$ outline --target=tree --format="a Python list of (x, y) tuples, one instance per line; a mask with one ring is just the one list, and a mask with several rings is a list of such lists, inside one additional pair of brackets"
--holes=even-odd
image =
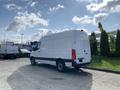
[(97, 55), (97, 51), (98, 53), (97, 48), (97, 42), (95, 33), (93, 33), (95, 32), (91, 33), (90, 40), (91, 53), (93, 55)]
[(98, 27), (100, 31), (101, 32), (105, 31), (104, 30), (102, 25), (100, 21), (98, 24)]
[(115, 50), (115, 38), (114, 34), (111, 34), (109, 35), (110, 39), (110, 51), (113, 53)]
[(108, 36), (105, 30), (101, 32), (100, 45), (100, 53), (102, 56), (106, 56), (109, 55), (110, 51), (108, 39)]
[(98, 27), (101, 32), (100, 45), (100, 54), (103, 56), (107, 56), (110, 52), (109, 44), (108, 40), (108, 36), (105, 30), (104, 30), (102, 25), (100, 21), (98, 24)]
[(120, 55), (120, 30), (117, 30), (116, 41), (116, 54)]

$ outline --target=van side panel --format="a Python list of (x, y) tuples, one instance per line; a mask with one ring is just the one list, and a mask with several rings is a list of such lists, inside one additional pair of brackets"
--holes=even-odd
[(18, 54), (19, 53), (18, 48), (18, 46), (9, 44), (1, 44), (0, 49), (0, 54)]
[[(59, 36), (57, 35), (53, 37), (54, 36), (52, 36), (48, 38), (43, 38), (45, 39), (41, 40), (41, 47), (39, 51), (38, 49), (39, 52), (36, 51), (36, 57), (39, 57), (37, 56), (41, 57), (45, 57), (48, 58), (46, 57), (52, 58), (71, 59), (71, 51), (73, 46), (73, 42), (74, 38), (72, 34), (68, 35), (70, 36), (62, 35), (64, 36), (60, 35)], [(38, 53), (40, 54), (37, 54)]]
[(71, 37), (67, 37), (65, 38), (61, 38), (57, 40), (58, 39), (54, 40), (54, 57), (57, 58), (71, 59), (71, 52), (73, 44), (73, 38)]

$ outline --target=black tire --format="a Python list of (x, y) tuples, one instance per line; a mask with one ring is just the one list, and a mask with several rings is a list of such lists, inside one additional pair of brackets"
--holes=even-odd
[(57, 70), (60, 72), (64, 72), (65, 70), (65, 66), (66, 68), (65, 63), (63, 60), (57, 60), (56, 62)]
[(76, 66), (74, 67), (76, 71), (77, 69), (79, 72), (80, 68), (81, 67)]
[(12, 59), (16, 59), (17, 58), (16, 55), (10, 55), (8, 56)]
[(32, 65), (36, 65), (35, 58), (34, 57), (30, 57), (31, 66)]
[(4, 59), (5, 57), (5, 56), (1, 54), (0, 57), (0, 59)]

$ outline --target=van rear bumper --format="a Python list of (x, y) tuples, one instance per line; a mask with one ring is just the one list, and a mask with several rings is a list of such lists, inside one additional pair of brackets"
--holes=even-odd
[(76, 62), (72, 62), (72, 66), (75, 67), (79, 67), (79, 68), (83, 66), (89, 65), (91, 63), (89, 62), (78, 64)]

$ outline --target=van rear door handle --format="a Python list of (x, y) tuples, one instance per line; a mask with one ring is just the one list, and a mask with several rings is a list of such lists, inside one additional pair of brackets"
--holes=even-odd
[(86, 54), (88, 54), (85, 49), (84, 52)]

